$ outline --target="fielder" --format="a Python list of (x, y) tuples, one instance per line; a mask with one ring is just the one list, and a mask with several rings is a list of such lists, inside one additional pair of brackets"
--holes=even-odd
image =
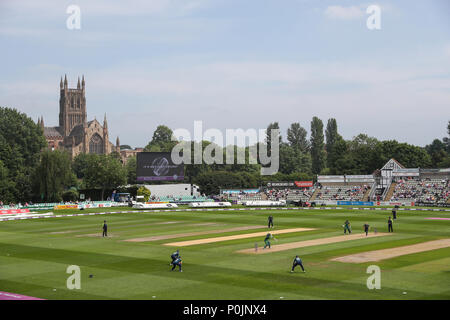
[(178, 256), (172, 263), (173, 267), (172, 267), (171, 271), (175, 271), (174, 270), (176, 267), (177, 266), (179, 267), (179, 271), (182, 272), (182, 263), (181, 256)]
[(303, 266), (301, 258), (297, 255), (294, 259), (293, 264), (291, 271), (291, 273), (295, 271), (294, 270), (296, 266), (300, 266), (305, 274), (305, 272), (306, 272)]
[(179, 258), (179, 251), (177, 248), (177, 251), (171, 254), (171, 256), (172, 262), (168, 265), (173, 265), (174, 261), (178, 258)]

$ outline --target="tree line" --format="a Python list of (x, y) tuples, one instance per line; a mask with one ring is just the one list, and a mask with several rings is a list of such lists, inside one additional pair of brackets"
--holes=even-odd
[[(238, 150), (245, 152), (246, 160), (244, 164), (206, 164), (207, 163), (185, 165), (185, 182), (198, 184), (204, 194), (217, 194), (221, 188), (253, 188), (265, 185), (270, 181), (314, 180), (318, 174), (369, 174), (382, 167), (390, 158), (394, 158), (406, 167), (417, 168), (450, 168), (450, 120), (447, 127), (448, 137), (433, 140), (428, 146), (421, 147), (392, 140), (381, 141), (362, 133), (349, 140), (345, 140), (339, 133), (336, 118), (328, 119), (326, 126), (319, 117), (312, 117), (308, 139), (308, 131), (297, 122), (291, 124), (284, 137), (280, 133), (279, 172), (273, 175), (265, 176), (260, 174), (261, 165), (259, 159), (256, 164), (250, 161), (250, 147), (233, 146), (235, 158)], [(15, 109), (0, 107), (0, 199), (3, 203), (32, 201), (45, 201), (49, 202), (78, 199), (80, 190), (94, 189), (99, 190), (99, 198), (104, 199), (107, 192), (120, 186), (136, 184), (136, 158), (130, 158), (123, 164), (119, 154), (115, 152), (108, 155), (81, 154), (72, 159), (68, 153), (59, 150), (51, 151), (46, 148), (47, 144), (41, 128), (31, 118)], [(151, 139), (143, 150), (151, 152), (170, 152), (178, 142), (172, 140), (173, 132), (168, 126), (161, 125), (156, 128)], [(224, 159), (226, 150), (215, 146), (210, 141), (184, 142), (191, 151), (191, 163), (193, 163), (195, 145), (203, 150), (212, 146), (215, 152), (223, 153)], [(278, 121), (267, 125), (265, 142), (257, 143), (257, 148), (265, 148), (271, 141), (270, 129), (279, 129)]]
[[(249, 164), (249, 146), (245, 147), (246, 164), (218, 164), (208, 165), (204, 163), (196, 165), (185, 165), (186, 182), (199, 184), (202, 192), (209, 194), (217, 194), (220, 189), (235, 188), (253, 188), (265, 185), (270, 181), (315, 180), (317, 175), (351, 175), (370, 174), (379, 169), (390, 159), (394, 158), (406, 167), (413, 168), (450, 168), (450, 120), (447, 127), (448, 137), (441, 139), (435, 139), (429, 146), (421, 147), (392, 140), (381, 141), (365, 134), (360, 134), (349, 140), (345, 140), (339, 133), (336, 119), (329, 118), (325, 127), (323, 121), (317, 117), (313, 117), (310, 123), (310, 135), (308, 139), (308, 131), (297, 122), (291, 124), (286, 133), (285, 141), (280, 133), (278, 138), (280, 143), (279, 154), (279, 171), (276, 175), (264, 176), (260, 175), (260, 164)], [(172, 130), (166, 126), (160, 125), (156, 130), (150, 143), (145, 147), (145, 151), (163, 151), (170, 152), (177, 142), (171, 140)], [(257, 148), (270, 146), (272, 137), (270, 133), (272, 129), (280, 129), (278, 121), (267, 125), (265, 143), (258, 143)], [(211, 145), (210, 141), (194, 142), (187, 142), (191, 147), (191, 158), (195, 144), (201, 144), (202, 150)], [(222, 153), (225, 159), (225, 149), (217, 148)], [(236, 157), (238, 147), (234, 145)]]

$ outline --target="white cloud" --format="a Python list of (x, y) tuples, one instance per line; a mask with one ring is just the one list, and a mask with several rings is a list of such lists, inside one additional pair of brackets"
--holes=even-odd
[(361, 7), (356, 6), (352, 6), (346, 7), (335, 5), (337, 6), (328, 6), (325, 11), (325, 15), (329, 18), (335, 19), (348, 20), (358, 19), (364, 16), (364, 12), (361, 8)]

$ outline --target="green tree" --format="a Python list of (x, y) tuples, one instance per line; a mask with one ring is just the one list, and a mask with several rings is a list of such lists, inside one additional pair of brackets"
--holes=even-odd
[(351, 170), (354, 168), (348, 167), (354, 162), (353, 158), (353, 154), (348, 154), (348, 146), (346, 141), (339, 135), (338, 135), (332, 146), (330, 146), (328, 151), (327, 160), (329, 164), (330, 174), (349, 174), (349, 170)]
[(132, 157), (128, 158), (125, 166), (127, 174), (127, 183), (130, 184), (135, 184), (137, 180), (136, 172), (137, 166), (137, 164), (136, 157)]
[(279, 172), (286, 174), (290, 174), (296, 172), (300, 172), (311, 173), (311, 157), (309, 153), (305, 153), (301, 152), (299, 148), (294, 148), (283, 142), (280, 146), (280, 165)]
[(219, 194), (220, 189), (236, 188), (240, 189), (245, 188), (254, 188), (257, 186), (258, 180), (256, 176), (249, 173), (242, 173), (244, 172), (237, 173), (225, 171), (213, 171), (209, 172), (204, 172), (200, 174), (195, 178), (195, 182), (200, 188), (200, 192), (209, 195)]
[(446, 145), (447, 149), (446, 151), (450, 154), (450, 121), (448, 121), (447, 127), (447, 131), (448, 137), (444, 137), (443, 140), (444, 144)]
[(430, 156), (426, 151), (425, 148), (420, 147), (407, 144), (408, 143), (400, 143), (394, 140), (390, 140), (388, 141), (382, 141), (380, 145), (380, 152), (383, 157), (383, 162), (385, 162), (391, 158), (394, 158), (407, 168), (430, 168), (431, 166), (432, 160)]
[(75, 175), (71, 168), (71, 161), (70, 156), (67, 152), (56, 150), (54, 151), (46, 150), (41, 153), (41, 157), (39, 165), (36, 168), (34, 176), (37, 192), (41, 195), (41, 199), (50, 202), (58, 202), (62, 200), (64, 191), (75, 184)]
[(443, 162), (446, 157), (448, 157), (448, 155), (447, 150), (446, 152), (447, 147), (444, 142), (438, 139), (435, 139), (431, 144), (426, 146), (425, 149), (430, 156), (431, 158), (431, 166), (435, 168), (439, 167), (439, 164)]
[(450, 168), (450, 156), (447, 156), (447, 157), (443, 159), (439, 164), (438, 162), (438, 167), (441, 168)]
[(89, 157), (89, 154), (84, 153), (80, 153), (74, 158), (72, 164), (72, 168), (77, 177), (77, 178), (82, 179), (84, 176), (84, 170), (86, 169)]
[(120, 153), (116, 151), (112, 151), (109, 155), (114, 158), (121, 162), (122, 162), (122, 159)]
[(137, 193), (138, 196), (144, 196), (144, 201), (147, 202), (148, 202), (151, 195), (151, 194), (150, 190), (145, 187), (146, 186), (142, 186), (138, 188)]
[[(349, 155), (344, 158), (349, 161), (345, 168), (347, 168), (346, 174), (367, 174), (371, 173), (375, 170), (381, 168), (390, 158), (386, 159), (383, 155), (383, 152), (380, 148), (380, 142), (376, 138), (363, 134), (359, 134), (350, 141), (348, 143), (348, 149)], [(350, 163), (354, 167), (351, 171)]]
[(2, 161), (0, 159), (0, 200), (5, 204), (15, 201), (15, 197), (13, 191), (15, 188), (15, 183), (9, 177), (8, 170), (4, 165)]
[(313, 117), (311, 124), (311, 139), (310, 137), (311, 145), (312, 172), (315, 174), (319, 174), (325, 166), (325, 156), (324, 145), (323, 122), (318, 117)]
[(84, 181), (86, 188), (93, 189), (101, 189), (101, 198), (104, 199), (104, 190), (117, 188), (126, 184), (127, 180), (127, 173), (125, 168), (119, 160), (109, 155), (103, 155), (89, 154), (87, 165), (84, 171)]
[[(272, 130), (279, 130), (280, 128), (278, 122), (274, 122), (269, 124), (266, 130), (266, 137), (265, 141), (267, 145), (268, 154), (269, 156), (271, 155), (272, 143)], [(279, 140), (280, 145), (282, 141), (282, 139), (281, 135), (279, 132), (277, 136)]]
[(327, 165), (333, 172), (335, 165), (334, 161), (337, 157), (333, 154), (336, 141), (340, 138), (342, 138), (338, 133), (337, 123), (336, 119), (332, 118), (328, 120), (325, 132), (326, 142), (325, 148), (327, 153)]
[[(228, 164), (224, 161), (224, 165), (214, 165), (210, 168), (213, 170), (222, 171), (222, 170), (236, 172), (245, 172), (254, 173), (259, 172), (260, 168), (260, 164), (250, 164), (250, 151), (249, 147), (242, 148), (244, 147), (233, 146), (234, 151), (233, 152), (233, 164)], [(245, 157), (245, 163), (238, 163), (238, 153), (242, 153)], [(225, 147), (222, 151), (223, 153), (223, 158), (226, 159), (226, 153), (227, 151)]]
[(195, 152), (194, 154), (195, 145), (201, 149), (203, 154), (204, 149), (211, 143), (207, 141), (196, 142), (194, 141), (185, 141), (181, 143), (186, 146), (187, 151), (190, 149), (190, 157), (189, 164), (185, 164), (184, 168), (185, 170), (185, 178), (189, 183), (193, 183), (194, 179), (202, 173), (210, 171), (214, 168), (218, 168), (218, 166), (213, 166), (205, 164), (204, 160), (200, 163), (196, 164), (194, 160), (195, 160)]
[(3, 174), (7, 174), (2, 180), (2, 184), (9, 186), (9, 190), (0, 191), (0, 199), (8, 199), (13, 202), (23, 201), (29, 201), (32, 197), (32, 174), (39, 161), (39, 156), (40, 152), (47, 144), (41, 128), (30, 118), (15, 109), (0, 107), (0, 158), (2, 162)]
[(327, 123), (326, 129), (325, 131), (326, 141), (326, 145), (327, 151), (333, 146), (335, 142), (338, 137), (337, 121), (333, 118), (330, 118)]
[(155, 131), (154, 131), (152, 139), (147, 145), (144, 149), (144, 151), (151, 152), (171, 152), (172, 148), (178, 143), (176, 141), (172, 141), (173, 131), (168, 127), (164, 125), (159, 125)]
[(307, 139), (307, 131), (298, 123), (292, 123), (290, 127), (287, 131), (287, 139), (289, 143), (289, 144), (292, 148), (297, 149), (304, 153), (308, 152), (310, 147), (309, 142)]
[(65, 191), (62, 195), (62, 199), (65, 201), (74, 201), (78, 200), (79, 196), (79, 193), (77, 189), (73, 187)]

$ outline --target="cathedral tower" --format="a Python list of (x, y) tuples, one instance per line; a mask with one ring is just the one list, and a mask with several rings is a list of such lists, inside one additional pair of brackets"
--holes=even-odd
[(78, 78), (77, 88), (69, 88), (68, 85), (67, 77), (65, 74), (64, 83), (61, 77), (60, 86), (60, 101), (59, 126), (62, 132), (63, 136), (68, 136), (74, 127), (80, 124), (82, 125), (86, 125), (87, 119), (86, 107), (85, 90), (85, 86), (84, 75), (80, 86), (80, 79)]

